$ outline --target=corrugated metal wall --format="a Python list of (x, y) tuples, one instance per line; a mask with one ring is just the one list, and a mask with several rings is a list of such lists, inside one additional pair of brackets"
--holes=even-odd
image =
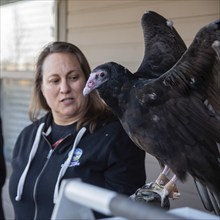
[(143, 36), (140, 21), (143, 13), (148, 10), (153, 10), (174, 21), (174, 25), (183, 38), (187, 45), (189, 45), (196, 33), (201, 27), (218, 18), (219, 16), (220, 0), (192, 0), (188, 1), (174, 0), (147, 0), (137, 1), (139, 0), (127, 1), (122, 0), (114, 1), (79, 1), (73, 0), (75, 1), (67, 1), (67, 21), (66, 40), (76, 44), (84, 51), (88, 58), (92, 68), (101, 63), (108, 61), (115, 61), (121, 63), (134, 72), (139, 66), (143, 56)]
[[(144, 48), (143, 36), (140, 21), (143, 13), (149, 10), (153, 10), (174, 21), (174, 25), (184, 40), (187, 45), (189, 45), (197, 32), (201, 27), (220, 17), (220, 0), (191, 0), (187, 1), (175, 0), (139, 0), (127, 1), (123, 0), (113, 1), (109, 1), (105, 0), (101, 1), (86, 0), (82, 1), (78, 0), (71, 1), (61, 0), (62, 9), (58, 20), (65, 23), (66, 29), (61, 29), (59, 40), (66, 40), (79, 46), (88, 58), (92, 68), (107, 61), (115, 61), (120, 63), (134, 72), (139, 66), (143, 56)], [(178, 183), (178, 187), (182, 194), (180, 200), (171, 201), (172, 208), (186, 206), (198, 209), (204, 210), (202, 203), (197, 193), (193, 180), (190, 177), (186, 183)], [(146, 161), (146, 168), (149, 182), (153, 180), (157, 177), (160, 169), (156, 160), (152, 157), (148, 155)]]
[(6, 160), (10, 161), (12, 155), (12, 151), (16, 140), (18, 136), (22, 129), (30, 123), (28, 116), (28, 109), (30, 97), (31, 97), (32, 81), (28, 79), (5, 78), (3, 78), (1, 84), (1, 113), (3, 121), (4, 148), (5, 152)]

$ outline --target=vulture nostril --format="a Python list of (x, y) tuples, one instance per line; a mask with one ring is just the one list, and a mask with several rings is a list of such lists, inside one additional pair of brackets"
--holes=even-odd
[(99, 76), (98, 75), (97, 73), (95, 76), (96, 81), (97, 80)]

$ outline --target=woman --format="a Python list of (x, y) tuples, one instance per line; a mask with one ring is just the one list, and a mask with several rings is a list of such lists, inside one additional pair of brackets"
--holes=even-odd
[[(39, 56), (37, 63), (33, 95), (30, 110), (30, 116), (33, 123), (22, 131), (17, 140), (14, 150), (12, 163), (13, 171), (10, 181), (9, 187), (10, 195), (13, 205), (16, 219), (40, 219), (50, 219), (57, 197), (60, 184), (62, 179), (73, 178), (80, 178), (84, 182), (115, 191), (124, 194), (131, 195), (136, 189), (144, 184), (145, 180), (144, 158), (145, 154), (134, 145), (124, 131), (118, 120), (114, 117), (105, 104), (100, 98), (96, 92), (87, 97), (83, 96), (82, 92), (90, 72), (90, 67), (83, 53), (75, 46), (69, 43), (63, 42), (54, 42), (45, 47)], [(37, 121), (37, 117), (42, 109), (48, 113)], [(96, 217), (103, 216), (96, 213)]]

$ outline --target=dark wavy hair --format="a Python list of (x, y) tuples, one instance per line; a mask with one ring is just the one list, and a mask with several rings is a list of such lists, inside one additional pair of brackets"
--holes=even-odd
[[(29, 116), (32, 121), (36, 121), (39, 116), (41, 111), (43, 110), (47, 112), (52, 112), (46, 101), (43, 95), (41, 90), (42, 78), (42, 65), (44, 61), (47, 56), (53, 53), (67, 53), (74, 54), (77, 58), (85, 75), (86, 80), (87, 80), (91, 71), (89, 64), (85, 56), (79, 48), (71, 43), (65, 42), (56, 41), (48, 44), (44, 48), (40, 54), (37, 60), (36, 65), (36, 69), (32, 97), (29, 110)], [(105, 103), (100, 97), (96, 91), (94, 91), (88, 95), (88, 102), (86, 114), (77, 122), (77, 129), (83, 126), (89, 125), (90, 132), (93, 132), (96, 127), (98, 122), (105, 119), (107, 113), (108, 115), (110, 111), (108, 107)]]

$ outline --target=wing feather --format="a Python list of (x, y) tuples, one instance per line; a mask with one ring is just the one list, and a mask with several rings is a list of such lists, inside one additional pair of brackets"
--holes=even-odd
[(142, 62), (135, 75), (139, 77), (150, 78), (157, 78), (162, 74), (170, 69), (180, 58), (185, 51), (186, 50), (186, 46), (184, 42), (172, 24), (173, 23), (157, 13), (152, 11), (148, 11), (143, 15), (141, 20), (144, 38), (145, 47), (144, 56)]

